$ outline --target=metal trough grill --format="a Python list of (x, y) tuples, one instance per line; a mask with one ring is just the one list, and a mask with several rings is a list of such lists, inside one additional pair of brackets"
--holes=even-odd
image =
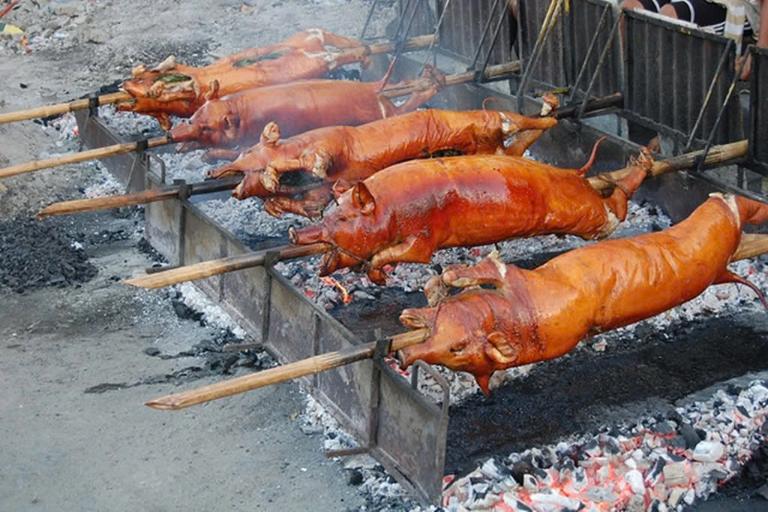
[[(302, 379), (303, 385), (357, 441), (358, 448), (328, 454), (336, 457), (365, 451), (377, 459), (395, 479), (425, 503), (439, 503), (446, 460), (450, 460), (448, 433), (450, 396), (446, 381), (428, 365), (420, 364), (409, 383), (383, 359), (387, 347), (381, 344), (375, 358)], [(640, 45), (627, 53), (627, 118), (684, 140), (694, 125), (709, 84), (714, 83), (710, 100), (695, 132), (702, 141), (712, 129), (733, 73), (733, 53), (728, 42), (698, 33), (684, 33), (670, 24), (627, 13), (628, 37)], [(309, 300), (302, 291), (268, 264), (195, 282), (199, 288), (223, 307), (250, 335), (283, 363), (357, 345), (392, 333), (368, 332), (364, 327), (345, 325)], [(615, 42), (612, 50), (602, 51), (615, 35), (617, 13), (602, 0), (580, 0), (574, 3), (585, 10), (560, 19), (531, 74), (533, 83), (575, 85), (582, 95), (596, 96), (620, 90), (623, 65)], [(205, 214), (196, 204), (212, 198), (201, 194), (192, 198), (183, 197), (146, 205), (146, 237), (159, 252), (172, 262), (186, 264), (236, 255), (269, 247), (248, 245)], [(462, 26), (463, 17), (474, 11), (461, 2), (441, 1), (410, 30), (409, 34), (430, 32), (418, 27), (433, 24), (446, 5), (455, 12), (446, 12), (439, 52), (482, 66), (496, 25), (500, 36), (486, 62), (507, 62), (513, 59), (509, 19), (477, 16)], [(688, 215), (718, 185), (763, 195), (762, 181), (743, 171), (698, 175), (705, 179), (692, 179), (682, 174), (668, 175), (643, 187), (635, 198), (663, 206), (674, 222)], [(552, 164), (569, 167), (583, 161), (600, 132), (589, 126), (565, 122), (544, 135), (533, 149), (534, 155)], [(768, 168), (768, 149), (756, 143), (768, 137), (768, 54), (755, 52), (751, 162), (764, 171)], [(160, 158), (141, 153), (111, 158), (104, 163), (130, 191), (166, 184), (164, 164)], [(515, 98), (482, 85), (466, 84), (445, 89), (431, 104), (462, 109), (479, 108), (484, 97), (495, 96), (494, 108), (513, 110), (518, 99), (532, 105), (530, 98)], [(521, 44), (524, 65), (538, 31), (531, 28), (543, 19), (548, 1), (521, 2)], [(122, 142), (91, 111), (76, 115), (82, 138), (90, 147)], [(619, 169), (638, 146), (613, 134), (602, 148), (596, 170)], [(701, 44), (701, 50), (676, 80), (660, 72), (681, 62), (680, 51)], [(417, 391), (419, 372), (427, 372), (443, 391), (439, 404)], [(739, 139), (739, 132), (732, 131), (738, 110), (729, 106), (722, 125), (717, 128), (715, 142)], [(659, 59), (657, 50), (662, 41), (675, 49), (669, 59)], [(422, 59), (400, 58), (400, 68), (419, 69)], [(483, 7), (492, 12), (496, 0), (483, 0)], [(696, 82), (699, 86), (690, 98), (684, 94)]]

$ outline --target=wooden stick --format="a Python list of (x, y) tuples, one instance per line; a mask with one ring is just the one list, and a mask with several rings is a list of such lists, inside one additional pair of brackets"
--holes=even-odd
[[(748, 149), (748, 140), (743, 140), (735, 142), (712, 147), (709, 152), (703, 164), (706, 168), (715, 167), (737, 160), (746, 156)], [(696, 151), (667, 159), (654, 162), (650, 175), (657, 176), (667, 173), (692, 168), (696, 163), (696, 159), (703, 155), (703, 151)], [(601, 174), (597, 176), (588, 178), (590, 185), (598, 191), (614, 188), (613, 182), (624, 178), (632, 171), (628, 168), (627, 168)]]
[[(405, 96), (417, 91), (424, 90), (434, 85), (434, 81), (428, 78), (421, 78), (386, 87), (380, 92), (383, 96), (391, 98)], [(498, 79), (517, 72), (522, 68), (517, 60), (513, 62), (491, 66), (487, 68), (483, 77), (487, 81)], [(445, 86), (449, 86), (472, 82), (478, 77), (474, 71), (469, 71), (461, 73), (445, 76)]]
[[(79, 110), (83, 110), (89, 108), (91, 104), (90, 98), (86, 98), (65, 103), (50, 105), (12, 112), (0, 114), (0, 124), (59, 115)], [(131, 100), (132, 98), (128, 93), (122, 92), (118, 92), (97, 96), (97, 104), (100, 106)]]
[(739, 247), (730, 260), (735, 261), (754, 258), (763, 254), (768, 253), (768, 235), (764, 234), (743, 234)]
[[(263, 387), (318, 373), (373, 357), (376, 347), (376, 342), (370, 342), (361, 345), (319, 355), (252, 374), (220, 382), (189, 391), (169, 395), (149, 401), (146, 405), (157, 410), (178, 410), (194, 405), (242, 393)], [(430, 333), (426, 328), (391, 336), (390, 352), (393, 352), (424, 341)]]
[(7, 167), (0, 170), (0, 178), (5, 178), (58, 166), (77, 163), (119, 155), (139, 150), (143, 147), (152, 148), (171, 143), (170, 137), (164, 135), (143, 141), (117, 144), (66, 155), (28, 162)]
[(53, 203), (36, 214), (38, 219), (54, 216), (82, 212), (116, 208), (156, 202), (175, 197), (186, 187), (188, 195), (196, 195), (234, 189), (242, 181), (240, 177), (216, 180), (211, 180), (185, 185), (177, 185), (147, 190), (131, 194), (99, 197), (66, 201)]
[(122, 282), (132, 286), (150, 289), (165, 287), (183, 282), (201, 279), (212, 276), (262, 265), (264, 264), (268, 253), (277, 252), (277, 261), (298, 258), (326, 252), (330, 246), (324, 243), (316, 243), (307, 245), (298, 246), (288, 245), (266, 250), (197, 263), (147, 275), (136, 277)]
[[(416, 36), (408, 39), (404, 42), (403, 51), (411, 51), (427, 47), (433, 43), (437, 39), (436, 35), (430, 34), (428, 35)], [(395, 43), (389, 42), (382, 42), (368, 45), (371, 55), (395, 52), (396, 47)], [(342, 50), (342, 54), (345, 51), (356, 52), (355, 48), (344, 50)]]

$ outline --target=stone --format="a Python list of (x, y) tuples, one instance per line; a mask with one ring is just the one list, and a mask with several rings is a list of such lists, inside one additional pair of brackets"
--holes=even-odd
[(663, 469), (664, 479), (667, 486), (678, 486), (687, 484), (688, 480), (686, 473), (686, 466), (684, 462), (677, 462), (666, 464)]
[(702, 441), (697, 444), (694, 450), (693, 457), (694, 460), (702, 462), (715, 462), (721, 459), (725, 453), (725, 448), (722, 443), (710, 441)]
[(643, 494), (645, 491), (645, 486), (643, 477), (639, 470), (633, 469), (625, 474), (625, 479), (634, 493), (637, 494)]
[(682, 488), (675, 488), (672, 489), (668, 498), (667, 503), (671, 509), (675, 509), (680, 503), (684, 494), (688, 491)]

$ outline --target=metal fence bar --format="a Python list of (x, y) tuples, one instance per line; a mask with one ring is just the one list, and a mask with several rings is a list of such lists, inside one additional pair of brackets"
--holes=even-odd
[(601, 53), (597, 64), (588, 86), (584, 94), (584, 99), (580, 107), (576, 117), (580, 120), (583, 115), (592, 90), (595, 84), (595, 82), (601, 70), (602, 66), (615, 39), (618, 29), (623, 18), (624, 17), (620, 14), (617, 18), (611, 30), (608, 43), (603, 49)]
[(574, 83), (571, 87), (571, 90), (569, 96), (569, 101), (572, 101), (575, 96), (595, 47), (600, 35), (600, 31), (607, 16), (611, 8), (607, 3), (604, 7), (593, 37), (587, 51)]

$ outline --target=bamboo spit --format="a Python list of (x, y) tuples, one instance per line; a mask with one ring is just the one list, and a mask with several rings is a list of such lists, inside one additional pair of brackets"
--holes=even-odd
[[(256, 373), (228, 380), (185, 392), (169, 395), (149, 401), (146, 405), (157, 410), (178, 410), (194, 405), (242, 393), (263, 387), (318, 373), (373, 357), (376, 347), (376, 342), (370, 342), (361, 345), (319, 355)], [(428, 337), (429, 331), (422, 329), (392, 336), (390, 340), (390, 353), (412, 345), (422, 342)]]
[[(372, 342), (363, 345), (312, 357), (249, 375), (228, 380), (185, 392), (169, 395), (149, 401), (146, 405), (157, 410), (178, 410), (194, 405), (242, 393), (259, 388), (288, 381), (373, 357), (376, 343)], [(740, 245), (731, 261), (752, 258), (768, 252), (768, 235), (752, 234), (744, 234)], [(395, 352), (405, 347), (422, 342), (428, 337), (429, 332), (426, 328), (396, 335), (391, 338), (390, 352)]]
[(173, 185), (154, 189), (150, 189), (135, 193), (111, 196), (102, 196), (93, 198), (73, 200), (54, 203), (41, 210), (36, 217), (40, 219), (48, 217), (81, 212), (116, 208), (151, 203), (179, 196), (183, 190), (189, 195), (196, 195), (230, 190), (236, 187), (241, 181), (240, 177), (215, 180), (210, 180), (182, 185)]
[[(263, 252), (244, 254), (236, 257), (237, 268), (231, 268), (233, 257), (207, 261), (176, 268), (171, 270), (145, 276), (141, 276), (130, 279), (124, 282), (133, 286), (152, 289), (169, 286), (183, 282), (193, 280), (260, 265), (264, 262)], [(747, 149), (747, 140), (715, 147), (711, 149), (704, 163), (708, 168), (745, 156)], [(655, 176), (692, 167), (701, 151), (697, 151), (665, 160), (655, 162), (650, 175)], [(590, 185), (597, 190), (601, 191), (614, 186), (612, 182), (626, 175), (630, 170), (623, 169), (588, 178)], [(301, 257), (288, 250), (294, 246), (289, 245), (279, 248), (278, 259), (283, 259)], [(309, 254), (317, 254), (324, 251), (319, 246), (317, 251)], [(323, 246), (328, 249), (328, 245)]]
[(134, 286), (152, 289), (168, 286), (172, 284), (201, 279), (225, 273), (261, 265), (265, 263), (268, 253), (272, 252), (276, 253), (276, 261), (280, 261), (324, 253), (331, 247), (327, 244), (323, 243), (316, 243), (311, 245), (297, 246), (289, 245), (271, 249), (213, 260), (207, 261), (192, 265), (178, 267), (127, 280), (123, 283)]
[[(0, 114), (0, 124), (59, 115), (74, 111), (88, 109), (91, 105), (91, 98), (87, 98), (64, 103), (44, 106), (13, 112)], [(131, 100), (132, 98), (128, 93), (122, 92), (117, 92), (98, 96), (96, 99), (98, 106), (113, 104), (118, 102)]]
[[(0, 113), (0, 124), (59, 115), (79, 110), (90, 108), (91, 104), (90, 97), (65, 103), (44, 106), (8, 113)], [(100, 106), (133, 100), (131, 95), (122, 91), (96, 97), (97, 106)], [(424, 35), (408, 39), (405, 43), (404, 50), (410, 51), (430, 46), (435, 39), (435, 35)], [(395, 44), (390, 42), (383, 42), (369, 45), (368, 46), (371, 55), (390, 53), (395, 50)], [(339, 53), (342, 57), (347, 53), (357, 53), (360, 48), (343, 49)]]
[(132, 152), (142, 149), (146, 149), (153, 148), (171, 143), (170, 137), (166, 135), (157, 137), (135, 142), (117, 144), (93, 149), (71, 154), (39, 160), (32, 161), (7, 167), (0, 170), (0, 178), (5, 178), (49, 168), (109, 157)]

